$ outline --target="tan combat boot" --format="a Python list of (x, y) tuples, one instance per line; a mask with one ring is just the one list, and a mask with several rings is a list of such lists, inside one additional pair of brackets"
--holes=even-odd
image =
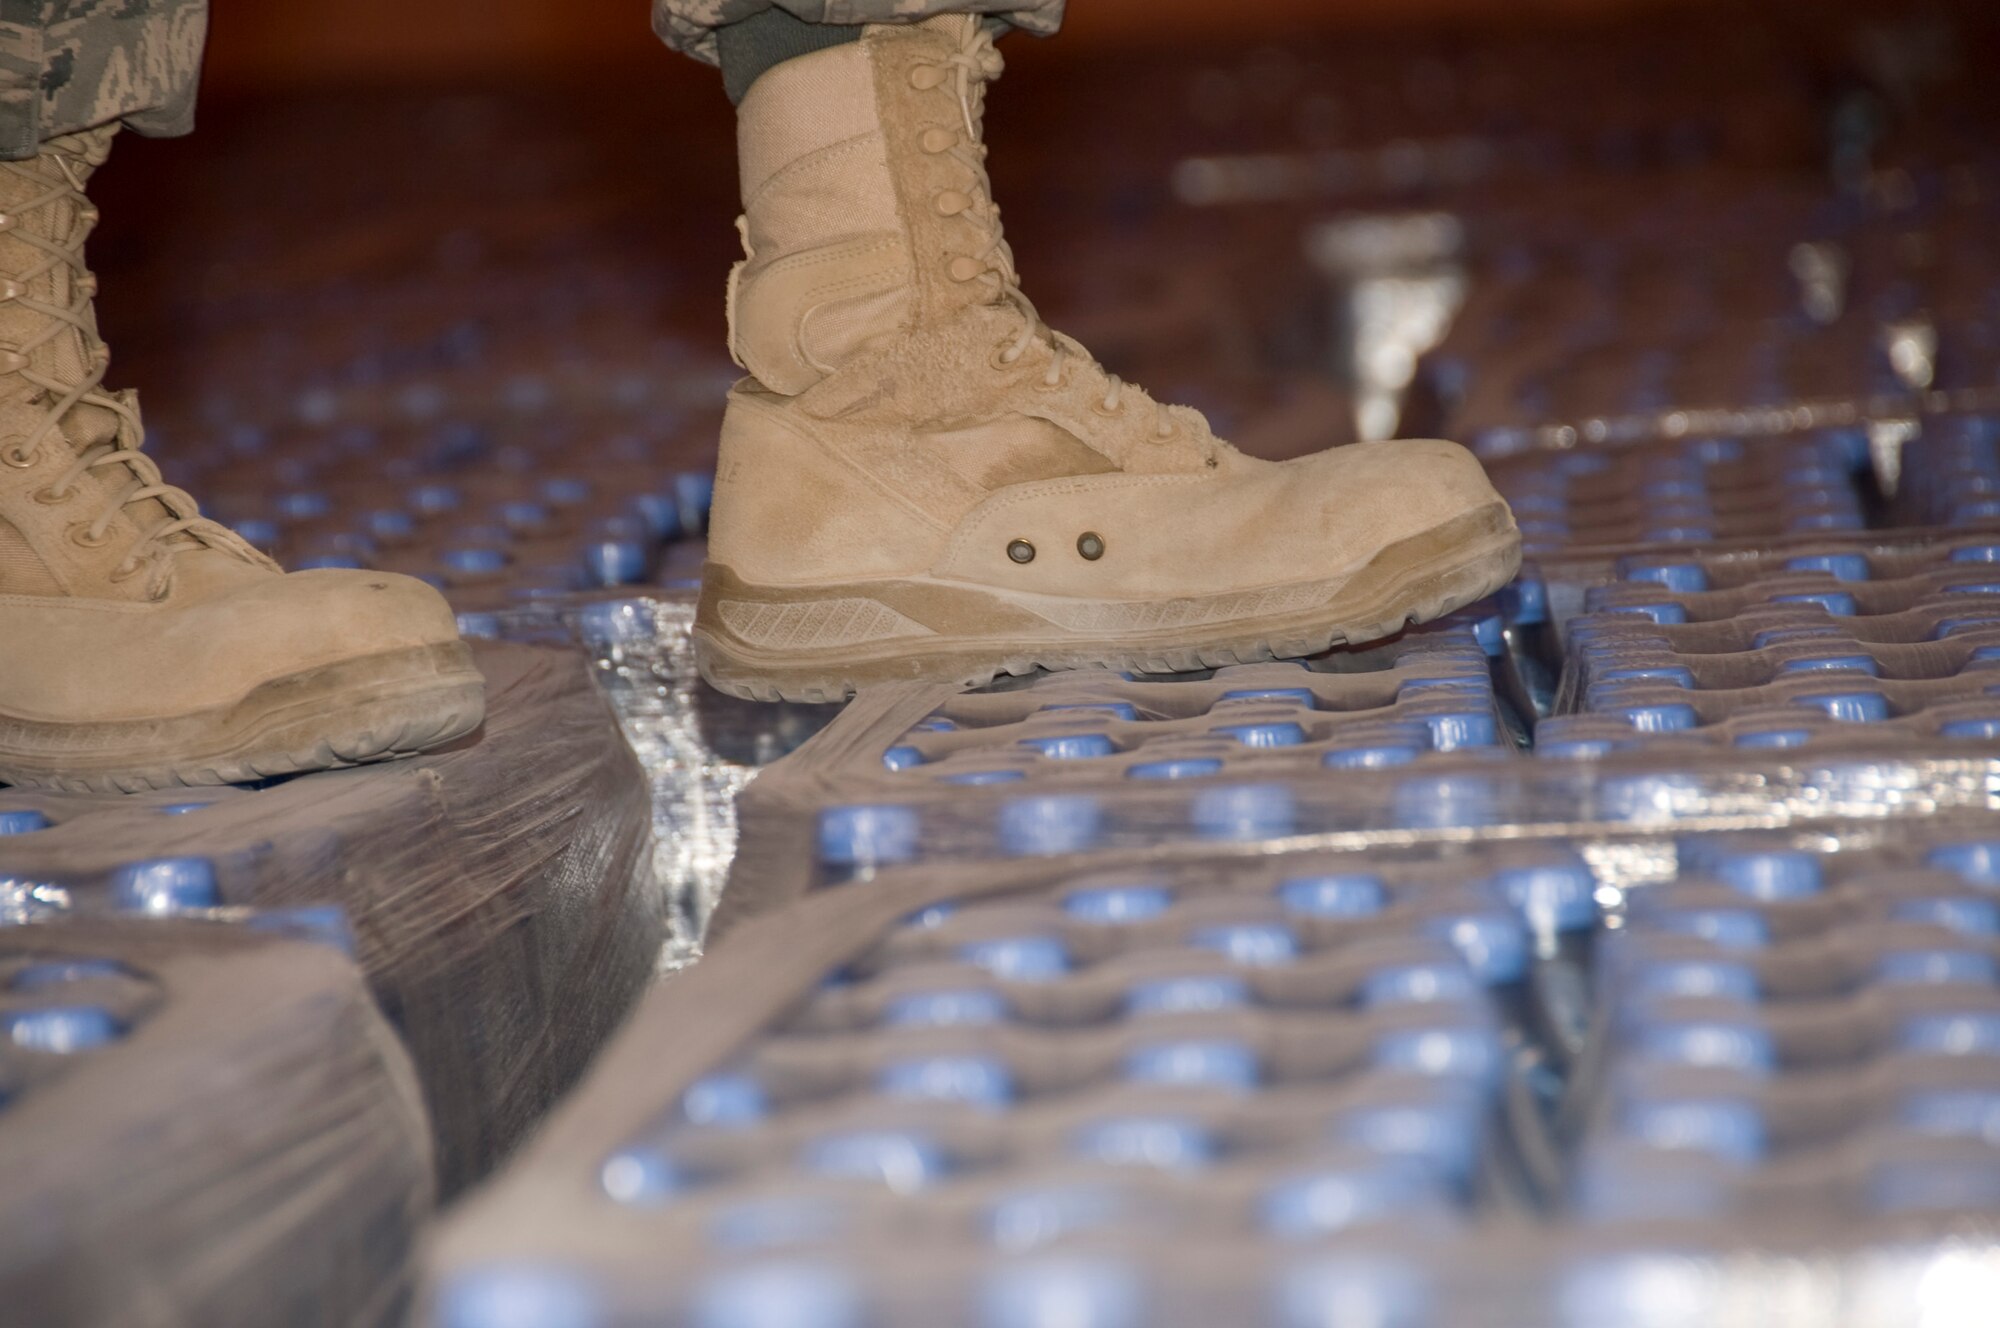
[(1166, 672), (1317, 652), (1339, 642), (1376, 639), (1492, 592), (1513, 576), (1520, 550), (1511, 514), (1470, 454), (1451, 442), (1409, 441), (1346, 447), (1283, 464), (1252, 460), (1216, 439), (1197, 411), (1161, 405), (1104, 371), (1081, 345), (1044, 327), (1022, 291), (990, 190), (981, 138), (985, 88), (1002, 61), (978, 19), (949, 15), (911, 26), (870, 26), (859, 41), (780, 63), (754, 83), (738, 112), (746, 257), (731, 276), (731, 350), (750, 375), (730, 393), (696, 636), (702, 672), (719, 689), (761, 699), (837, 700), (861, 685), (901, 678), (983, 683), (1000, 673), (1092, 666)]
[(416, 580), (369, 572), (315, 571), (289, 576), (227, 529), (202, 518), (189, 495), (165, 484), (145, 454), (136, 397), (100, 388), (109, 356), (98, 337), (83, 246), (96, 217), (82, 186), (108, 153), (113, 129), (53, 139), (32, 161), (0, 162), (0, 783), (106, 790), (229, 782), (392, 757), (439, 744), (475, 729), (483, 715), (483, 685), (441, 596)]

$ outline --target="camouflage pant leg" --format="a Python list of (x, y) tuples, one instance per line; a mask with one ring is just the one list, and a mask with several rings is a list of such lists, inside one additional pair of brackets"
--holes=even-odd
[(1066, 0), (654, 0), (654, 29), (669, 46), (712, 64), (717, 62), (715, 29), (776, 7), (809, 22), (848, 25), (919, 20), (942, 13), (983, 13), (1041, 35), (1053, 34), (1061, 23)]
[(122, 119), (141, 133), (163, 137), (191, 130), (208, 16), (208, 0), (0, 0), (0, 159), (31, 158), (46, 139)]

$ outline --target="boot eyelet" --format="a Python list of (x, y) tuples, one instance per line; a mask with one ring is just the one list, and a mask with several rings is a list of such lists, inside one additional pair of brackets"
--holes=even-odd
[(1065, 390), (1070, 384), (1071, 376), (1066, 365), (1059, 373), (1055, 381), (1051, 382), (1046, 375), (1036, 379), (1034, 385), (1035, 390), (1046, 393), (1053, 393)]
[(109, 573), (107, 579), (111, 584), (118, 584), (128, 580), (141, 569), (141, 564), (128, 559), (120, 564)]
[(976, 279), (989, 270), (985, 264), (969, 256), (962, 255), (953, 259), (947, 267), (947, 273), (953, 281), (962, 283)]
[(1118, 406), (1107, 408), (1101, 400), (1092, 403), (1091, 410), (1101, 417), (1113, 419), (1122, 417), (1125, 413), (1122, 401)]
[(0, 445), (0, 463), (16, 469), (28, 469), (35, 464), (39, 456), (40, 447), (32, 448), (25, 447), (19, 439)]
[(82, 548), (91, 549), (101, 548), (109, 543), (110, 537), (108, 530), (103, 536), (94, 537), (90, 535), (88, 523), (79, 522), (70, 526), (67, 533), (71, 542)]
[(1025, 357), (1025, 352), (1017, 354), (1012, 353), (1014, 345), (1013, 341), (1005, 341), (996, 346), (989, 360), (990, 366), (998, 371), (1010, 371), (1016, 368)]
[(1102, 536), (1094, 532), (1085, 532), (1077, 539), (1077, 548), (1079, 555), (1088, 561), (1096, 561), (1105, 554), (1105, 545)]
[(940, 87), (948, 77), (946, 70), (940, 67), (931, 65), (917, 65), (911, 69), (908, 79), (911, 86), (920, 91), (929, 91)]
[(972, 198), (961, 191), (948, 189), (935, 196), (934, 203), (935, 208), (941, 215), (949, 217), (957, 216), (967, 211), (972, 206)]
[(919, 138), (919, 146), (925, 153), (935, 155), (948, 151), (957, 144), (959, 135), (948, 129), (936, 125), (923, 131)]
[(59, 493), (52, 485), (36, 490), (32, 496), (36, 502), (48, 506), (60, 505), (69, 501), (75, 494), (75, 488)]
[(1017, 564), (1025, 565), (1033, 561), (1036, 556), (1036, 550), (1033, 544), (1022, 538), (1016, 538), (1007, 545), (1007, 553), (1010, 559)]

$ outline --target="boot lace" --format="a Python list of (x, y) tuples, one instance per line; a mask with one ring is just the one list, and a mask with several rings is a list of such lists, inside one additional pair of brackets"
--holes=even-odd
[[(986, 86), (1004, 73), (1004, 59), (986, 22), (972, 21), (959, 49), (946, 58), (944, 67), (959, 100), (966, 133), (964, 140), (945, 153), (964, 167), (973, 184), (966, 192), (970, 204), (958, 215), (984, 232), (985, 244), (971, 256), (986, 268), (980, 278), (993, 284), (997, 302), (1011, 305), (1022, 317), (1021, 333), (996, 356), (1001, 364), (1013, 366), (1038, 343), (1047, 348), (1051, 358), (1042, 385), (1051, 389), (1061, 386), (1068, 362), (1074, 359), (1105, 379), (1106, 392), (1098, 407), (1105, 415), (1119, 414), (1128, 391), (1154, 408), (1154, 439), (1163, 442), (1174, 438), (1180, 429), (1170, 409), (1102, 367), (1078, 342), (1049, 328), (1022, 287), (1012, 249), (1004, 237), (1000, 208), (993, 198), (986, 164), (988, 150), (983, 138)], [(1214, 448), (1204, 448), (1205, 461), (1215, 465)]]
[[(76, 158), (55, 144), (45, 150), (63, 177), (53, 184), (26, 163), (0, 162), (1, 169), (44, 190), (19, 205), (10, 238), (40, 254), (38, 262), (12, 277), (8, 289), (15, 306), (40, 317), (42, 328), (18, 346), (0, 347), (0, 363), (33, 388), (47, 404), (36, 426), (26, 436), (8, 444), (0, 459), (21, 467), (29, 466), (52, 437), (69, 443), (60, 430), (65, 420), (81, 405), (106, 411), (116, 419), (115, 439), (85, 446), (40, 495), (46, 502), (68, 501), (85, 473), (123, 470), (123, 479), (108, 490), (99, 509), (75, 530), (72, 537), (87, 547), (102, 547), (115, 517), (131, 504), (160, 499), (174, 516), (145, 530), (126, 551), (111, 576), (114, 581), (127, 579), (150, 562), (153, 572), (148, 591), (157, 595), (163, 588), (170, 539), (186, 534), (201, 540), (210, 524), (199, 518), (197, 505), (188, 493), (164, 482), (155, 462), (143, 454), (143, 424), (130, 398), (101, 390), (110, 354), (96, 334), (90, 310), (95, 287), (85, 262), (84, 245), (99, 216), (85, 194)], [(74, 383), (37, 369), (33, 354), (62, 336), (75, 334), (85, 349), (86, 370)], [(20, 216), (66, 204), (75, 206), (80, 222), (70, 243), (49, 239), (18, 223)], [(34, 299), (26, 293), (33, 283), (63, 267), (72, 272), (72, 302), (65, 307)]]

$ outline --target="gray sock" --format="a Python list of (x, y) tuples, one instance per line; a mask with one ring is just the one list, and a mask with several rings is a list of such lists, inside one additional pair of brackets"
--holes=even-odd
[(725, 89), (732, 104), (740, 104), (755, 80), (766, 71), (785, 60), (860, 39), (863, 30), (860, 24), (830, 24), (806, 22), (781, 9), (773, 8), (717, 29), (718, 53)]

